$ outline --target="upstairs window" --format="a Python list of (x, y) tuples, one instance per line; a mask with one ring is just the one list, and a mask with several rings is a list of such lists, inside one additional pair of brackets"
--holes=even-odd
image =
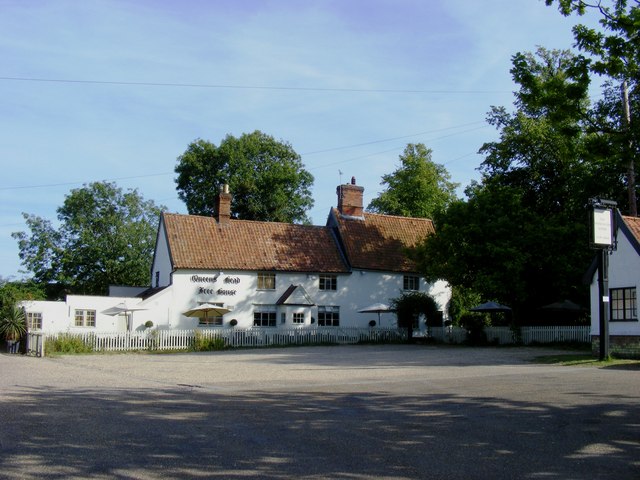
[(257, 286), (258, 290), (275, 290), (276, 278), (276, 273), (258, 273), (257, 282)]
[(403, 290), (410, 291), (419, 291), (420, 287), (420, 277), (418, 276), (409, 275), (405, 275), (403, 279)]
[(610, 317), (611, 321), (631, 321), (638, 320), (637, 311), (637, 306), (636, 287), (626, 288), (610, 289)]
[(95, 327), (96, 323), (96, 310), (79, 309), (75, 309), (75, 327)]
[(337, 291), (337, 277), (338, 276), (334, 275), (323, 274), (319, 276), (319, 290), (328, 290)]

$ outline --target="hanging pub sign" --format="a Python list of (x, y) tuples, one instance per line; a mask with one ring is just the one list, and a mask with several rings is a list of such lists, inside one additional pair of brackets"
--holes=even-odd
[(591, 199), (592, 208), (591, 212), (590, 233), (590, 247), (597, 249), (615, 249), (615, 237), (614, 210), (617, 204), (613, 201), (598, 199)]

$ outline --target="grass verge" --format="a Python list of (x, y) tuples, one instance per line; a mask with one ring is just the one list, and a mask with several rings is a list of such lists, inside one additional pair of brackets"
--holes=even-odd
[(552, 365), (569, 366), (595, 367), (600, 368), (611, 368), (635, 370), (640, 370), (640, 360), (624, 359), (618, 359), (614, 358), (601, 361), (590, 354), (570, 353), (572, 354), (561, 354), (540, 356), (533, 358), (533, 363)]

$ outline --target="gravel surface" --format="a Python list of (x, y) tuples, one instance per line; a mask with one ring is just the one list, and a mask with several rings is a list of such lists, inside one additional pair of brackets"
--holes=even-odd
[(540, 348), (480, 348), (397, 345), (283, 348), (202, 353), (85, 355), (44, 358), (0, 354), (0, 479), (79, 478), (200, 478), (491, 479), (640, 479), (640, 371), (621, 368), (567, 367), (530, 363), (534, 357), (559, 352)]

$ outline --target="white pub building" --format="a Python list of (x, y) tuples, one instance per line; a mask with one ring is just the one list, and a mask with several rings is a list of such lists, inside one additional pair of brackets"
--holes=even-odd
[[(179, 329), (237, 327), (289, 328), (296, 327), (368, 327), (374, 324), (387, 327), (396, 325), (395, 314), (359, 313), (365, 307), (377, 303), (386, 303), (408, 291), (422, 291), (434, 298), (441, 313), (438, 323), (445, 320), (451, 290), (445, 282), (426, 283), (420, 276), (414, 263), (406, 255), (406, 248), (414, 246), (434, 232), (432, 220), (366, 213), (363, 208), (363, 187), (352, 183), (337, 186), (338, 206), (331, 209), (325, 226), (316, 226), (241, 220), (230, 218), (232, 197), (227, 188), (218, 194), (215, 217), (163, 213), (160, 219), (151, 273), (152, 286), (147, 288), (112, 287), (109, 296), (68, 295), (65, 301), (23, 301), (30, 329), (49, 333), (86, 331), (107, 332), (141, 331), (151, 325), (158, 329)], [(201, 317), (188, 316), (188, 312), (203, 304), (214, 305)], [(418, 325), (419, 330), (426, 329), (423, 318)]]

